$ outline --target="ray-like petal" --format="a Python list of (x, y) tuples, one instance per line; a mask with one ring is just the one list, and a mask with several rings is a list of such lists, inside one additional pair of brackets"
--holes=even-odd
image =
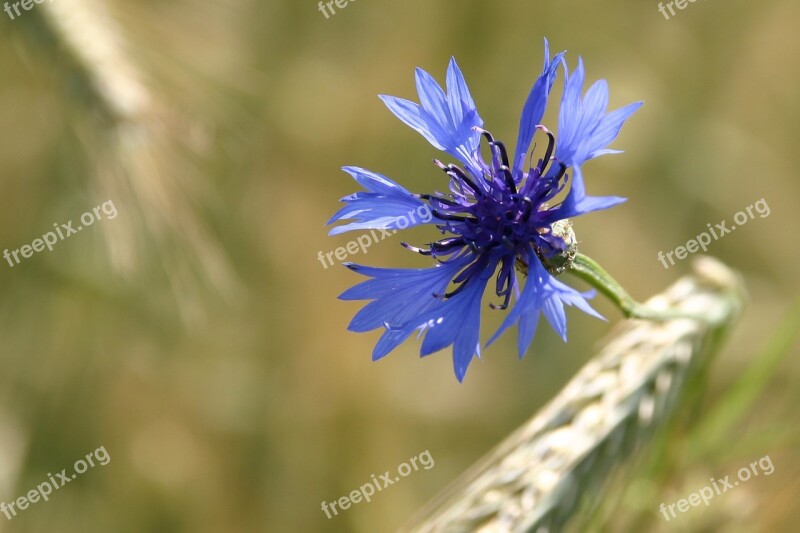
[(530, 250), (527, 257), (528, 267), (528, 274), (525, 285), (518, 300), (497, 331), (488, 342), (487, 346), (492, 343), (509, 327), (518, 322), (518, 357), (523, 357), (531, 343), (538, 323), (539, 312), (543, 313), (557, 333), (566, 341), (566, 318), (563, 307), (564, 304), (573, 305), (590, 315), (603, 319), (585, 300), (593, 296), (593, 292), (581, 293), (559, 281), (546, 270), (533, 250)]
[(448, 263), (438, 264), (432, 268), (418, 269), (393, 269), (368, 267), (347, 263), (347, 267), (356, 272), (371, 278), (349, 289), (340, 295), (341, 300), (372, 300), (353, 317), (348, 329), (355, 332), (365, 332), (380, 328), (387, 329), (377, 344), (373, 353), (373, 360), (380, 359), (401, 343), (413, 332), (413, 328), (401, 332), (400, 327), (441, 303), (441, 296), (454, 276), (469, 263), (470, 258), (460, 258)]
[(585, 73), (583, 61), (579, 58), (576, 71), (570, 75), (565, 64), (565, 84), (559, 116), (559, 142), (556, 152), (557, 159), (568, 166), (578, 166), (591, 159), (607, 153), (616, 153), (607, 150), (607, 146), (615, 139), (624, 123), (642, 104), (641, 102), (633, 103), (606, 114), (608, 102), (608, 88), (605, 80), (601, 80), (592, 85), (582, 99), (581, 94)]
[(550, 224), (556, 221), (574, 217), (595, 211), (606, 209), (623, 203), (628, 200), (622, 197), (612, 196), (590, 196), (586, 195), (584, 181), (581, 168), (577, 166), (572, 169), (573, 173), (569, 192), (563, 202), (559, 206), (546, 211), (547, 215), (541, 218), (543, 224)]
[(551, 59), (548, 42), (545, 38), (545, 47), (544, 64), (542, 72), (535, 82), (524, 105), (520, 121), (518, 137), (513, 165), (515, 178), (519, 180), (526, 157), (526, 153), (530, 145), (536, 130), (536, 126), (540, 124), (545, 111), (550, 91), (555, 80), (558, 65), (561, 61), (565, 52), (561, 52)]
[(448, 67), (446, 78), (446, 83), (449, 109), (455, 125), (461, 123), (464, 119), (471, 111), (477, 109), (462, 73), (455, 59), (451, 58)]
[(478, 258), (473, 265), (479, 268), (473, 268), (475, 273), (469, 277), (463, 289), (405, 323), (397, 332), (407, 337), (416, 330), (426, 333), (420, 352), (420, 356), (426, 356), (453, 345), (453, 363), (456, 376), (459, 381), (463, 380), (468, 367), (474, 356), (480, 356), (480, 328), (481, 302), (487, 283), (497, 266), (499, 258), (486, 255)]
[(423, 224), (435, 223), (431, 210), (425, 202), (385, 176), (357, 167), (343, 167), (365, 190), (340, 199), (347, 204), (330, 218), (328, 225), (338, 221), (355, 219), (355, 222), (332, 228), (328, 235), (335, 235), (358, 229), (403, 229)]
[(421, 104), (400, 98), (384, 95), (380, 96), (389, 109), (403, 122), (422, 135), (436, 148), (457, 158), (472, 169), (477, 169), (475, 156), (481, 136), (473, 129), (483, 125), (460, 69), (453, 57), (450, 63), (447, 74), (447, 93), (445, 93), (433, 77), (422, 69), (416, 69), (416, 87)]

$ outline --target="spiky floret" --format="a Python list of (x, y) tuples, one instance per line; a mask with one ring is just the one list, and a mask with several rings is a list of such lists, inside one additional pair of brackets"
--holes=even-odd
[[(582, 60), (571, 77), (567, 71), (562, 52), (551, 58), (546, 40), (544, 66), (523, 108), (515, 154), (511, 160), (505, 145), (486, 131), (455, 59), (450, 61), (445, 92), (427, 72), (417, 69), (416, 81), (420, 104), (389, 96), (381, 97), (392, 112), (439, 149), (460, 161), (458, 165), (433, 161), (449, 177), (447, 193), (413, 194), (388, 178), (359, 168), (345, 168), (367, 190), (341, 199), (347, 204), (329, 221), (356, 220), (331, 230), (332, 234), (359, 228), (398, 229), (421, 224), (434, 224), (445, 237), (420, 248), (403, 242), (404, 247), (437, 261), (428, 269), (380, 269), (348, 264), (348, 268), (372, 278), (343, 293), (340, 298), (373, 300), (355, 316), (349, 327), (354, 331), (385, 329), (373, 352), (373, 360), (383, 357), (417, 330), (425, 334), (420, 353), (424, 356), (452, 345), (455, 373), (460, 382), (474, 355), (480, 356), (479, 334), (481, 301), (490, 278), (495, 277), (494, 292), (500, 301), (489, 305), (494, 309), (508, 310), (513, 294), (517, 299), (490, 343), (515, 322), (518, 326), (518, 352), (522, 358), (533, 338), (540, 314), (544, 315), (557, 332), (566, 340), (565, 303), (599, 317), (586, 301), (592, 294), (579, 292), (554, 278), (568, 267), (576, 252), (576, 241), (569, 219), (595, 210), (608, 208), (625, 200), (617, 197), (590, 197), (585, 194), (581, 165), (588, 160), (611, 151), (605, 147), (616, 137), (624, 121), (641, 105), (636, 103), (607, 114), (608, 87), (601, 79), (581, 97), (584, 73)], [(563, 64), (566, 77), (559, 118), (560, 142), (541, 122), (557, 70)], [(535, 165), (529, 148), (537, 131), (547, 140)], [(404, 215), (423, 206), (433, 214), (429, 220), (409, 220)], [(481, 153), (481, 139), (488, 145), (488, 162)]]

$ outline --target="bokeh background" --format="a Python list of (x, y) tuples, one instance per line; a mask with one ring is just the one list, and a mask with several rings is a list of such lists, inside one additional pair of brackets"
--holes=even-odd
[[(417, 192), (443, 187), (442, 174), (430, 164), (435, 150), (386, 111), (377, 93), (414, 98), (413, 68), (420, 65), (442, 81), (449, 56), (457, 57), (488, 128), (500, 139), (514, 139), (521, 106), (541, 66), (544, 36), (574, 64), (583, 55), (589, 80), (609, 79), (612, 107), (644, 100), (614, 145), (627, 153), (590, 162), (584, 169), (590, 194), (626, 196), (628, 204), (574, 221), (582, 251), (597, 259), (640, 299), (657, 292), (689, 270), (688, 259), (666, 271), (656, 257), (763, 198), (772, 210), (712, 245), (709, 252), (743, 273), (749, 292), (748, 306), (733, 336), (715, 361), (697, 415), (721, 409), (732, 417), (726, 431), (702, 445), (680, 433), (672, 436), (670, 472), (656, 483), (634, 476), (611, 516), (610, 531), (795, 531), (800, 483), (797, 330), (798, 265), (800, 93), (800, 6), (793, 0), (695, 2), (666, 21), (654, 2), (357, 0), (326, 20), (312, 0), (149, 1), (52, 0), (12, 20), (0, 13), (0, 248), (15, 249), (109, 199), (120, 213), (15, 266), (0, 265), (0, 501), (11, 501), (101, 445), (112, 456), (109, 465), (95, 468), (1, 526), (2, 531), (117, 532), (393, 531), (454, 478), (543, 405), (585, 362), (620, 314), (603, 300), (595, 302), (610, 324), (570, 311), (568, 345), (543, 325), (526, 359), (516, 360), (513, 335), (507, 335), (472, 365), (463, 385), (454, 380), (449, 351), (419, 360), (417, 342), (409, 341), (379, 363), (369, 361), (376, 334), (350, 334), (345, 327), (360, 304), (335, 298), (359, 278), (341, 266), (323, 268), (316, 255), (345, 244), (354, 234), (329, 238), (324, 223), (356, 185), (339, 167), (352, 163), (384, 173)], [(776, 469), (667, 524), (657, 513), (657, 504), (676, 500), (768, 454)], [(436, 467), (415, 474), (329, 520), (320, 508), (427, 449)], [(425, 265), (394, 237), (351, 259), (371, 265)], [(749, 391), (738, 404), (725, 411), (733, 389)], [(487, 331), (499, 318), (487, 310), (483, 321)], [(426, 232), (414, 230), (408, 239), (425, 243)], [(554, 104), (545, 122), (557, 126)]]

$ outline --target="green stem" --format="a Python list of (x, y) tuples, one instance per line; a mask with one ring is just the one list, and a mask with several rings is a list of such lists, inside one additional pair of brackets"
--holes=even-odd
[(687, 318), (706, 321), (700, 317), (678, 312), (666, 310), (661, 311), (649, 308), (633, 299), (621, 285), (596, 262), (587, 256), (578, 252), (575, 256), (571, 266), (567, 271), (573, 275), (587, 282), (615, 303), (627, 318), (633, 318), (653, 320), (666, 320), (678, 318)]

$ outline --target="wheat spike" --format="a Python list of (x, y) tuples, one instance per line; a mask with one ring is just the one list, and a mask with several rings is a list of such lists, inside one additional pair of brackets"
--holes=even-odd
[(92, 121), (93, 130), (89, 132), (76, 128), (95, 166), (94, 187), (99, 198), (115, 200), (120, 205), (120, 212), (127, 215), (125, 224), (105, 224), (112, 260), (120, 273), (129, 275), (137, 269), (146, 249), (152, 246), (167, 275), (183, 318), (190, 322), (199, 317), (191, 315), (199, 309), (200, 285), (210, 283), (219, 293), (233, 298), (240, 289), (226, 255), (196, 211), (204, 184), (203, 176), (192, 160), (192, 147), (185, 139), (190, 138), (198, 125), (189, 122), (175, 111), (175, 107), (136, 61), (124, 31), (102, 0), (59, 0), (43, 5), (46, 21), (57, 38), (89, 80), (94, 105), (105, 112), (109, 119)]
[(617, 464), (624, 461), (630, 451), (647, 441), (657, 423), (667, 418), (684, 391), (688, 379), (708, 358), (716, 339), (733, 324), (742, 306), (743, 288), (737, 276), (715, 259), (701, 258), (694, 262), (693, 272), (647, 302), (654, 309), (673, 309), (705, 318), (706, 322), (689, 319), (674, 319), (662, 322), (634, 320), (623, 321), (612, 333), (607, 343), (544, 408), (462, 476), (451, 489), (428, 505), (405, 530), (417, 532), (525, 532), (546, 533), (560, 531), (566, 526), (587, 489), (597, 488)]

